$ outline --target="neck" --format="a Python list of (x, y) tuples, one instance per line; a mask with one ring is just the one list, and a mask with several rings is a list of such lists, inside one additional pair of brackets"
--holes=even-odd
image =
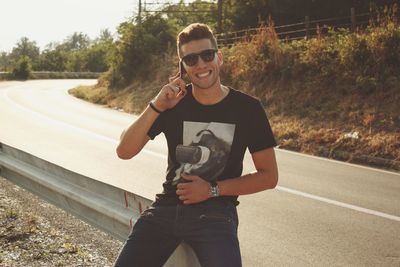
[(192, 84), (192, 93), (195, 100), (204, 105), (211, 105), (215, 104), (219, 102), (226, 97), (230, 89), (223, 85), (218, 82), (213, 87), (207, 88), (199, 88)]

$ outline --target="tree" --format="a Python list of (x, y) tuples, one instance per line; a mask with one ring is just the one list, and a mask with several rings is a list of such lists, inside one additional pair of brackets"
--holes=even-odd
[(48, 48), (41, 53), (38, 64), (38, 69), (44, 71), (58, 71), (56, 72), (66, 71), (66, 64), (68, 60), (68, 53), (57, 47), (52, 49), (51, 50), (52, 46), (48, 46)]
[(15, 47), (12, 50), (10, 57), (13, 61), (17, 62), (20, 58), (24, 57), (28, 57), (30, 60), (31, 64), (36, 65), (38, 59), (40, 54), (40, 50), (35, 41), (31, 41), (26, 37), (22, 37), (17, 43)]
[(225, 31), (233, 31), (247, 28), (258, 27), (261, 22), (267, 22), (270, 15), (276, 25), (285, 25), (304, 21), (305, 16), (309, 16), (311, 20), (350, 16), (350, 8), (354, 7), (357, 13), (363, 13), (368, 12), (371, 6), (378, 6), (391, 5), (395, 3), (399, 3), (399, 0), (244, 0), (223, 0), (224, 17), (223, 24)]
[(248, 28), (258, 27), (262, 21), (266, 22), (268, 19), (268, 17), (271, 13), (270, 1), (266, 0), (249, 0), (245, 1), (237, 0), (225, 0), (224, 3), (224, 27), (223, 27), (225, 31), (231, 31), (243, 29)]
[(176, 4), (168, 5), (161, 9), (161, 13), (162, 12), (167, 15), (169, 23), (176, 26), (178, 28), (182, 28), (192, 23), (199, 22), (208, 24), (212, 28), (216, 29), (217, 27), (218, 8), (216, 3), (199, 0), (196, 0), (186, 5), (183, 1)]
[(84, 51), (85, 65), (85, 70), (96, 72), (104, 72), (108, 70), (111, 64), (112, 56), (114, 52), (115, 48), (113, 42), (113, 38), (111, 34), (108, 30), (102, 30), (99, 36), (89, 48)]
[(114, 54), (115, 47), (113, 43), (113, 38), (111, 32), (106, 29), (101, 31), (99, 37), (95, 39), (93, 44), (89, 48), (84, 51), (85, 65), (85, 70), (95, 72), (104, 72), (108, 70), (111, 64), (113, 54)]
[(9, 55), (5, 52), (1, 52), (0, 55), (0, 71), (8, 72), (7, 71), (9, 70), (11, 62)]
[(128, 85), (135, 77), (146, 77), (150, 71), (150, 63), (153, 59), (171, 49), (175, 49), (175, 45), (176, 27), (165, 18), (159, 14), (146, 16), (140, 25), (135, 25), (130, 22), (124, 22), (118, 27), (119, 39), (116, 43), (116, 48), (111, 68), (112, 76), (110, 81), (113, 87), (122, 87)]
[(99, 37), (94, 40), (94, 43), (105, 43), (112, 44), (113, 42), (113, 37), (111, 32), (107, 29), (104, 29), (100, 31), (100, 33)]
[(87, 48), (90, 44), (91, 43), (90, 39), (87, 35), (82, 33), (74, 32), (74, 33), (66, 38), (64, 42), (60, 45), (62, 49), (69, 52), (78, 51)]

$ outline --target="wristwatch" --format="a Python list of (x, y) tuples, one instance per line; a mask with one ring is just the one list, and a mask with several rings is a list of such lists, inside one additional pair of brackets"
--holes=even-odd
[(210, 186), (209, 196), (212, 197), (216, 197), (220, 196), (220, 192), (218, 184), (216, 181), (212, 181), (210, 182), (211, 188)]

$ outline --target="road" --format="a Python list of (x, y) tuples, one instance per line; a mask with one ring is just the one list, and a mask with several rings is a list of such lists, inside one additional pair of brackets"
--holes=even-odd
[[(277, 189), (240, 197), (239, 214), (240, 219), (239, 234), (244, 266), (400, 266), (400, 174), (396, 173), (329, 160), (276, 149), (280, 177)], [(85, 102), (68, 95), (67, 90), (80, 84), (94, 84), (95, 80), (37, 80), (25, 82), (0, 82), (0, 141), (72, 170), (152, 199), (161, 190), (166, 168), (166, 143), (162, 134), (149, 143), (141, 154), (128, 162), (117, 158), (115, 151), (119, 136), (123, 129), (135, 120), (136, 116)], [(254, 171), (250, 155), (246, 155), (244, 172)]]

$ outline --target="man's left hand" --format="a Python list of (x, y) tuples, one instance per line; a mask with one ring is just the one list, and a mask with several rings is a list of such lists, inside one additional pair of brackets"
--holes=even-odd
[(209, 198), (210, 184), (199, 176), (182, 174), (182, 178), (190, 182), (182, 183), (177, 184), (177, 190), (176, 192), (180, 200), (182, 200), (184, 204), (192, 204), (201, 202), (206, 200)]

